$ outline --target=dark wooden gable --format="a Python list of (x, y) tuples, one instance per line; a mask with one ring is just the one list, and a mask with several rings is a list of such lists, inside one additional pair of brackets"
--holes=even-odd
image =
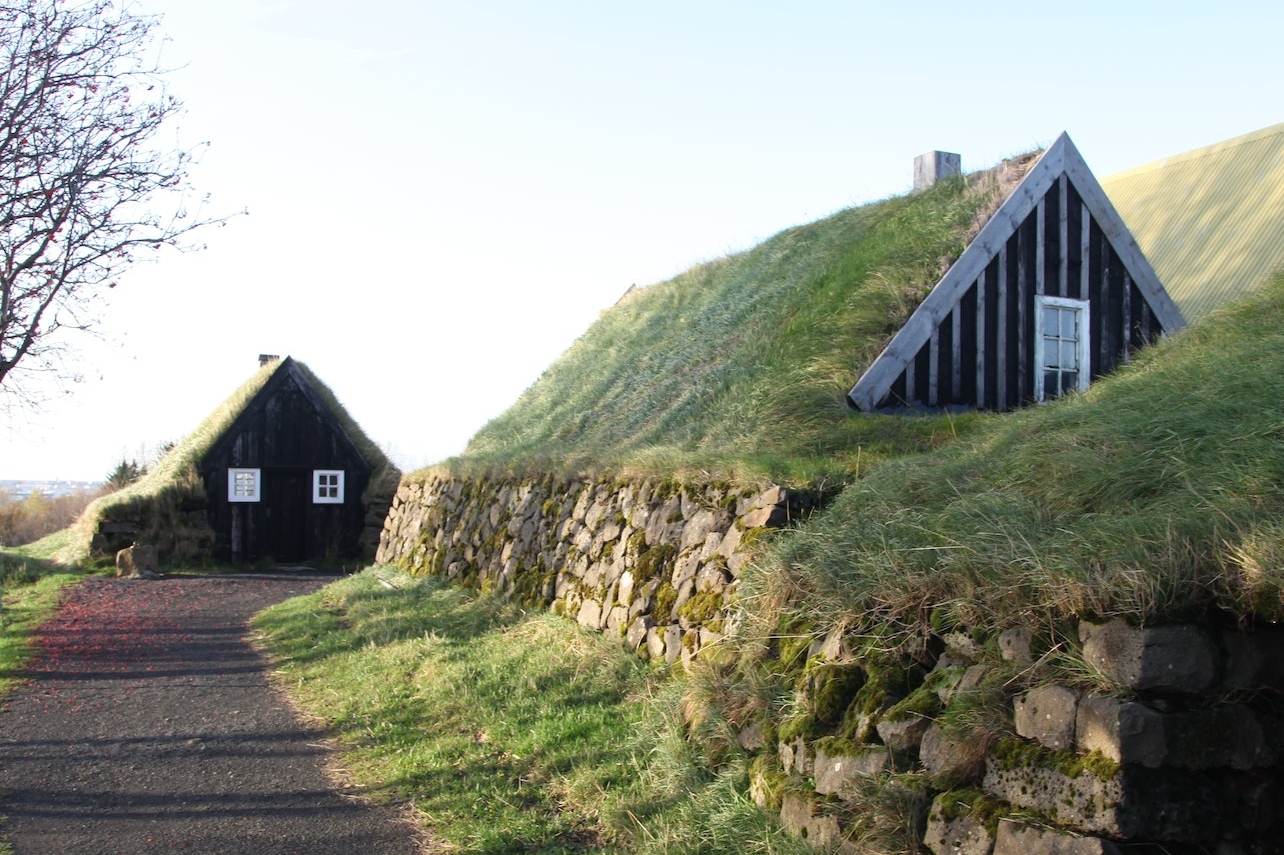
[[(851, 390), (848, 401), (860, 410), (969, 409), (1003, 411), (1057, 395), (1066, 382), (1078, 389), (1126, 361), (1133, 350), (1185, 325), (1180, 313), (1067, 135), (1063, 135), (1049, 148)], [(1044, 360), (1036, 367), (1036, 352), (1065, 345), (1043, 334), (1041, 324), (1064, 306), (1069, 317), (1083, 319), (1082, 328), (1072, 327), (1089, 373), (1084, 378), (1065, 367), (1048, 369)]]
[[(239, 562), (275, 561), (288, 562), (351, 557), (359, 552), (364, 520), (362, 498), (371, 478), (371, 466), (299, 366), (287, 356), (224, 433), (212, 443), (200, 464), (208, 501), (208, 518), (215, 534), (214, 557)], [(255, 470), (259, 497), (254, 501), (230, 501), (229, 470)], [(315, 500), (315, 479), (318, 471), (343, 472), (342, 501), (319, 503)]]

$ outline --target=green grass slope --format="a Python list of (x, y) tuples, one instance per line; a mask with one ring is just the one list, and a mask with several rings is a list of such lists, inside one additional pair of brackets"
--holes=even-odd
[(872, 418), (849, 412), (844, 394), (962, 249), (996, 193), (989, 174), (943, 182), (926, 192), (845, 210), (818, 222), (787, 230), (748, 251), (698, 266), (666, 282), (631, 291), (609, 310), (504, 413), (478, 432), (456, 465), (531, 472), (603, 468), (670, 474), (702, 469), (795, 481), (850, 472), (884, 455), (928, 448), (958, 427), (949, 420)]
[(1138, 621), (1173, 621), (1219, 609), (1247, 621), (1284, 619), (1284, 329), (1284, 278), (1281, 273), (1263, 291), (1146, 350), (1132, 365), (1097, 383), (1086, 393), (990, 421), (965, 439), (939, 452), (888, 462), (849, 488), (813, 523), (782, 542), (758, 583), (776, 594), (761, 601), (789, 602), (795, 619), (819, 627), (858, 620), (879, 631), (925, 623), (996, 629), (1019, 622), (1049, 624), (1070, 617), (1123, 615)]

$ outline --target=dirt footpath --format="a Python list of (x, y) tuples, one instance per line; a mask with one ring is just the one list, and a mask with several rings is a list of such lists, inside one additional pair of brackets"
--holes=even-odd
[(89, 579), (70, 590), (58, 615), (42, 629), (42, 652), (30, 667), (30, 683), (7, 699), (0, 716), (0, 832), (20, 855), (175, 852), (244, 855), (415, 855), (424, 851), (415, 831), (394, 808), (376, 807), (337, 790), (325, 770), (333, 761), (320, 731), (302, 723), (267, 679), (266, 664), (247, 642), (248, 621), (255, 612), (293, 596), (315, 590), (335, 577), (304, 573), (266, 573), (212, 577), (178, 576), (152, 581)]

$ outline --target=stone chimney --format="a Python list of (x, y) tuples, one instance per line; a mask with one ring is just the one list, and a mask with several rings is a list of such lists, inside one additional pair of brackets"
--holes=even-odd
[(941, 179), (960, 174), (961, 170), (961, 156), (956, 153), (937, 151), (932, 151), (914, 158), (914, 177), (913, 188), (916, 192), (926, 189)]
[(271, 354), (260, 354), (258, 358), (260, 367), (266, 366), (272, 363), (278, 362), (280, 359), (279, 355)]

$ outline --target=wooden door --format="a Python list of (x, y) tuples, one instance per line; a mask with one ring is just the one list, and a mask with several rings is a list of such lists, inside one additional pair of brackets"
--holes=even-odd
[(300, 562), (308, 559), (306, 528), (311, 499), (310, 470), (273, 469), (264, 471), (264, 508), (267, 519), (262, 556), (281, 562)]

